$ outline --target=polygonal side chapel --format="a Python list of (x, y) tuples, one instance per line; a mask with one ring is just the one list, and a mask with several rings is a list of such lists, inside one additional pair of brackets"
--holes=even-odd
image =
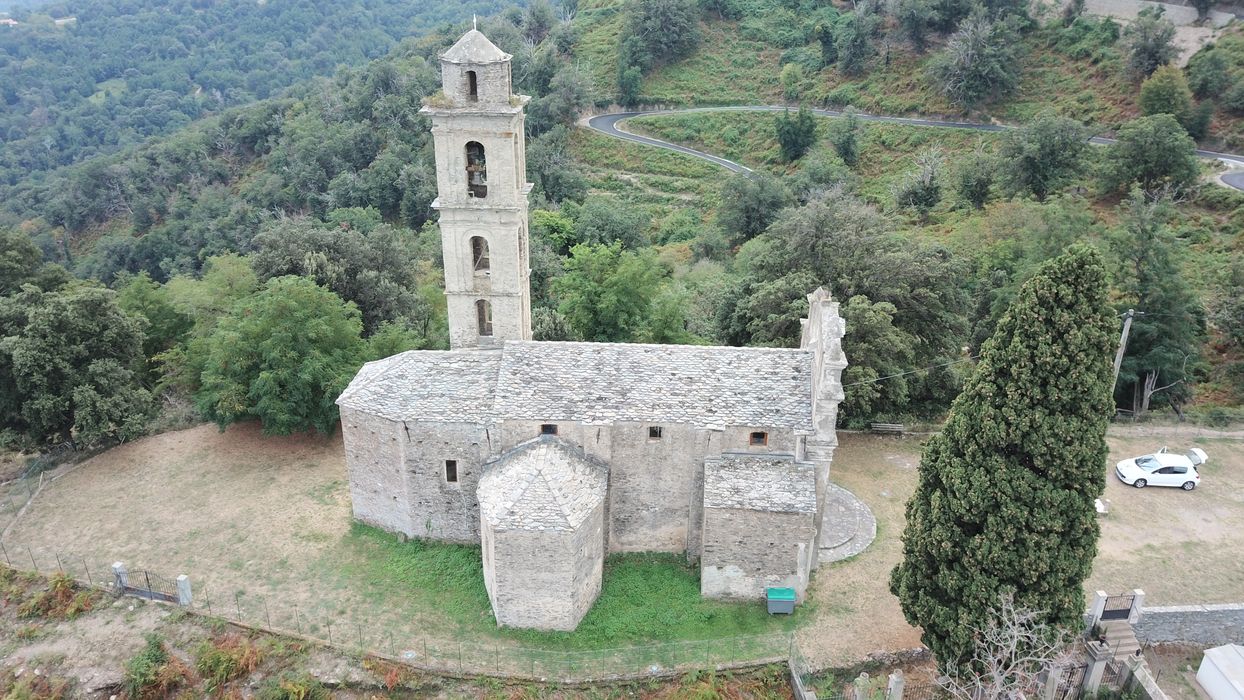
[(604, 557), (613, 552), (656, 551), (681, 553), (700, 562), (702, 595), (721, 598), (761, 598), (769, 586), (793, 587), (801, 600), (840, 511), (826, 506), (841, 386), (843, 321), (825, 289), (812, 291), (800, 349), (713, 347), (608, 343), (531, 342), (523, 107), (529, 98), (511, 95), (510, 56), (472, 29), (441, 57), (445, 93), (423, 108), (433, 122), (444, 260), (451, 351), (409, 351), (365, 365), (339, 398), (354, 515), (360, 521), (407, 536), (481, 545), (486, 586), (498, 625), (573, 631), (600, 593)]

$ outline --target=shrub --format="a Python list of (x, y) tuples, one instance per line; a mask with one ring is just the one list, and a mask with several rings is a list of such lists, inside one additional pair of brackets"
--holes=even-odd
[(58, 573), (49, 579), (47, 588), (21, 604), (18, 609), (18, 616), (25, 618), (38, 617), (56, 619), (72, 619), (92, 609), (94, 603), (99, 596), (99, 592), (87, 590), (79, 590), (76, 583), (66, 575)]
[(324, 687), (317, 681), (309, 676), (287, 674), (277, 678), (271, 679), (262, 686), (256, 696), (258, 700), (327, 700), (330, 696)]
[(1215, 48), (1199, 52), (1190, 60), (1187, 69), (1187, 81), (1194, 94), (1199, 98), (1215, 97), (1220, 95), (1230, 87), (1231, 82), (1225, 52), (1220, 49)]
[(1174, 44), (1175, 28), (1173, 24), (1162, 17), (1162, 11), (1160, 7), (1156, 10), (1149, 8), (1141, 11), (1137, 19), (1124, 30), (1123, 35), (1127, 70), (1133, 79), (1140, 80), (1149, 76), (1161, 66), (1171, 62), (1177, 56), (1177, 50)]
[(1181, 70), (1170, 65), (1159, 68), (1148, 78), (1143, 83), (1141, 87), (1138, 102), (1142, 115), (1147, 116), (1164, 113), (1172, 115), (1182, 123), (1187, 119), (1192, 107), (1192, 94)]
[(1227, 90), (1222, 99), (1222, 104), (1225, 109), (1236, 114), (1244, 114), (1244, 78), (1234, 84), (1231, 88)]
[(144, 648), (127, 662), (123, 687), (128, 700), (141, 700), (147, 698), (163, 698), (171, 695), (171, 691), (183, 684), (189, 675), (189, 669), (178, 659), (169, 653), (162, 638), (158, 634), (150, 633), (145, 636), (146, 644)]
[(206, 680), (208, 692), (215, 692), (229, 681), (254, 671), (262, 660), (262, 651), (248, 638), (235, 634), (229, 634), (201, 644), (196, 654), (196, 670)]

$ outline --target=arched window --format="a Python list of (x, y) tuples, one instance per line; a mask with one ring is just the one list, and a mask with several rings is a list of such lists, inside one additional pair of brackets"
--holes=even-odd
[(476, 301), (478, 332), (479, 336), (492, 336), (493, 332), (492, 328), (491, 307), (489, 301), (480, 299)]
[(486, 271), (490, 269), (489, 252), (487, 240), (480, 236), (473, 236), (470, 240), (472, 253), (473, 267), (473, 271)]
[(467, 96), (470, 101), (478, 101), (478, 88), (477, 75), (476, 71), (467, 71), (466, 75), (467, 81)]
[(484, 146), (478, 142), (472, 141), (466, 144), (466, 171), (469, 197), (480, 198), (485, 198), (487, 194), (486, 160)]

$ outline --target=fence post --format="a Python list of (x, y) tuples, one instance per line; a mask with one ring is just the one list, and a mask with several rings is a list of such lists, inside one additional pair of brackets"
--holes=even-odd
[(176, 580), (177, 596), (177, 600), (178, 604), (185, 607), (189, 607), (192, 603), (193, 599), (191, 583), (187, 575), (183, 574), (178, 576)]
[(267, 604), (266, 597), (261, 597), (262, 602), (263, 600), (265, 614), (265, 618), (268, 629), (271, 630), (272, 628), (268, 605)]
[(54, 550), (54, 555), (57, 561), (57, 567), (59, 572), (63, 574), (64, 572), (63, 564), (58, 552)]
[(1091, 696), (1096, 695), (1101, 684), (1106, 665), (1114, 657), (1108, 645), (1100, 642), (1091, 642), (1086, 645), (1088, 658), (1090, 663), (1089, 667), (1086, 671), (1082, 694)]
[(93, 587), (93, 581), (91, 575), (89, 571), (89, 567), (85, 558), (80, 556), (80, 560), (82, 561), (85, 573), (88, 581), (88, 585)]
[(1100, 623), (1108, 595), (1105, 591), (1097, 590), (1094, 599), (1090, 612), (1089, 629)]
[(32, 562), (32, 565), (34, 568), (35, 573), (39, 573), (39, 570), (33, 552), (29, 546), (27, 546), (29, 556)]
[(235, 592), (235, 604), (237, 612), (237, 621), (242, 622), (242, 615), (240, 607), (240, 593)]
[(3, 543), (0, 543), (0, 551), (2, 551), (5, 559), (6, 565), (12, 567), (11, 562), (7, 553), (7, 549), (3, 547)]
[(895, 671), (888, 676), (886, 696), (886, 700), (902, 700), (905, 684), (904, 676), (901, 669)]
[(125, 590), (129, 586), (128, 573), (123, 563), (119, 561), (112, 564), (112, 569), (114, 576), (114, 585), (116, 586), (118, 595), (124, 594)]
[(1047, 672), (1045, 684), (1042, 688), (1041, 693), (1041, 700), (1054, 700), (1057, 695), (1057, 692), (1063, 672), (1061, 668), (1051, 665)]
[(869, 691), (871, 678), (867, 672), (862, 672), (853, 683), (853, 696), (854, 700), (869, 700)]
[(296, 627), (298, 634), (302, 635), (301, 628), (300, 619), (298, 611), (296, 604), (294, 606), (294, 611), (296, 623)]
[(1142, 608), (1144, 603), (1145, 593), (1142, 589), (1137, 588), (1133, 590), (1133, 600), (1128, 619), (1129, 624), (1135, 625), (1139, 622)]

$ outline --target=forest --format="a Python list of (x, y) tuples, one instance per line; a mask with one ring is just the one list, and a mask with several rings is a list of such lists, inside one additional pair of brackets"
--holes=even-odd
[(315, 76), (329, 75), (342, 65), (355, 65), (383, 56), (401, 40), (448, 22), (497, 11), (504, 4), (497, 0), (475, 0), (463, 3), (435, 3), (374, 0), (347, 2), (212, 0), (71, 0), (12, 9), (17, 26), (0, 26), (0, 98), (5, 106), (0, 115), (0, 186), (38, 178), (42, 172), (136, 144), (152, 136), (173, 132), (204, 116), (277, 95), (288, 86)]
[[(538, 339), (794, 346), (808, 290), (826, 284), (843, 305), (849, 366), (842, 422), (940, 418), (1007, 304), (1041, 263), (1082, 240), (1106, 254), (1116, 312), (1139, 309), (1115, 395), (1123, 415), (1160, 411), (1217, 424), (1236, 419), (1244, 396), (1244, 195), (1210, 183), (1193, 140), (1227, 139), (1237, 126), (1229, 96), (1244, 67), (1244, 45), (1234, 34), (1203, 50), (1183, 69), (1175, 67), (1166, 20), (1151, 15), (1126, 28), (1074, 11), (1035, 14), (1019, 4), (916, 0), (850, 9), (818, 0), (584, 0), (557, 7), (539, 0), (480, 19), (480, 29), (514, 58), (515, 92), (532, 95), (527, 124), (534, 332)], [(15, 179), (5, 188), (0, 224), (0, 439), (15, 446), (99, 444), (202, 420), (260, 420), (270, 433), (334, 429), (336, 394), (363, 362), (407, 349), (446, 347), (439, 234), (430, 204), (436, 189), (427, 120), (418, 109), (440, 89), (436, 57), (470, 25), (459, 21), (396, 42), (380, 59), (295, 83), (266, 100), (250, 93), (163, 136)], [(636, 119), (628, 127), (738, 160), (757, 172), (734, 177), (700, 160), (609, 139), (574, 125), (585, 110), (677, 91), (687, 104), (714, 103), (764, 73), (770, 82), (736, 97), (739, 104), (790, 100), (787, 113), (708, 112)], [(908, 104), (894, 112), (1013, 117), (1017, 130), (981, 135), (869, 123), (855, 116), (817, 119), (797, 104), (876, 107), (899, 97)], [(1092, 97), (1031, 108), (1021, 85), (1078, 79), (1067, 91)], [(915, 78), (886, 87), (871, 80), (906, 65)], [(1089, 146), (1089, 135), (1117, 136), (1111, 147)]]

